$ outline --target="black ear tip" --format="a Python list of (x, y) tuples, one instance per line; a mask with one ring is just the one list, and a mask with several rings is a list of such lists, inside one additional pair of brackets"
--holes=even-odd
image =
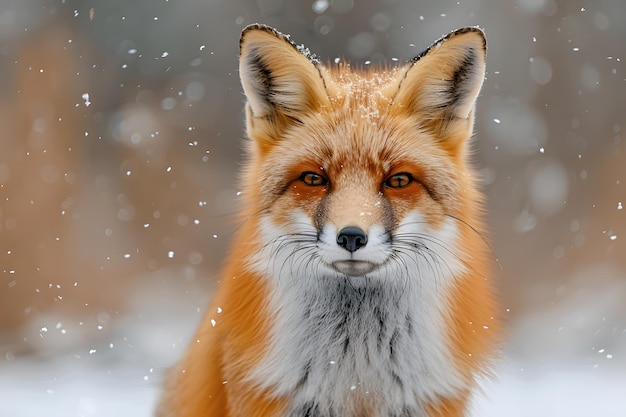
[(467, 27), (462, 27), (452, 31), (448, 36), (453, 36), (461, 34), (473, 32), (478, 34), (483, 37), (485, 37), (485, 33), (483, 29), (479, 26), (465, 26)]
[(240, 36), (239, 45), (240, 53), (241, 53), (245, 39), (248, 34), (252, 32), (259, 31), (275, 36), (277, 38), (284, 40), (288, 40), (286, 36), (272, 27), (264, 24), (258, 23), (254, 23), (246, 26), (242, 31)]
[(256, 23), (247, 25), (242, 31), (239, 42), (239, 51), (241, 57), (246, 36), (252, 32), (264, 32), (290, 45), (293, 49), (297, 51), (315, 65), (320, 64), (320, 61), (316, 55), (303, 45), (296, 44), (292, 39), (290, 35), (283, 33), (272, 27), (264, 24)]
[(445, 35), (433, 43), (432, 45), (409, 61), (410, 65), (418, 61), (432, 51), (440, 46), (444, 43), (452, 39), (469, 33), (473, 33), (479, 36), (481, 40), (482, 52), (486, 55), (487, 44), (485, 32), (480, 27), (476, 26), (469, 26), (467, 27), (459, 28)]
[(469, 33), (473, 33), (477, 35), (481, 38), (483, 50), (487, 50), (487, 42), (486, 35), (483, 29), (478, 26), (471, 26), (467, 27), (460, 28), (452, 32), (448, 35), (447, 39), (461, 35)]
[(241, 52), (245, 37), (252, 31), (264, 31), (268, 33), (272, 33), (276, 30), (264, 24), (257, 23), (253, 23), (246, 26), (242, 31), (240, 36), (239, 45), (240, 52)]
[(483, 29), (478, 26), (470, 26), (457, 29), (444, 36), (433, 45), (438, 45), (442, 43), (464, 35), (471, 34), (475, 35), (480, 39), (479, 42), (484, 52), (487, 48), (487, 42), (486, 35)]
[(272, 27), (265, 24), (259, 23), (253, 23), (248, 25), (242, 30), (241, 36), (242, 38), (246, 35), (245, 34), (251, 31), (258, 30), (262, 31), (276, 35), (280, 34), (277, 30)]

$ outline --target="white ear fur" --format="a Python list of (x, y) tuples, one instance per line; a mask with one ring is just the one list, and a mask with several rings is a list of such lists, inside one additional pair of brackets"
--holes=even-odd
[(242, 85), (253, 117), (260, 118), (271, 116), (277, 111), (291, 117), (295, 117), (303, 111), (312, 110), (322, 104), (326, 99), (324, 81), (320, 72), (317, 61), (305, 48), (296, 45), (285, 35), (268, 26), (255, 24), (247, 27), (243, 30), (240, 41), (240, 64), (239, 68)]
[(472, 113), (476, 99), (479, 93), (484, 79), (486, 63), (486, 41), (483, 31), (475, 26), (457, 30), (442, 38), (421, 54), (412, 60), (400, 85), (394, 102), (410, 106), (417, 112), (434, 119), (442, 118), (450, 121), (455, 118), (467, 119)]

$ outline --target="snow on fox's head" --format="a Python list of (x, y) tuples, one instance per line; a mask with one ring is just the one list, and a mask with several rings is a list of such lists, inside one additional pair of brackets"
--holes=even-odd
[(240, 74), (247, 101), (247, 131), (250, 141), (248, 150), (250, 161), (245, 178), (248, 212), (260, 216), (262, 239), (269, 245), (291, 239), (294, 251), (305, 259), (316, 259), (330, 271), (353, 276), (373, 274), (400, 252), (429, 246), (429, 239), (437, 239), (440, 247), (453, 243), (459, 223), (467, 224), (470, 218), (475, 217), (479, 198), (468, 161), (468, 141), (472, 134), (474, 104), (484, 79), (486, 46), (482, 30), (473, 27), (458, 30), (443, 38), (405, 65), (390, 69), (353, 70), (349, 64), (324, 67), (302, 47), (294, 44), (288, 37), (265, 25), (251, 25), (244, 30), (240, 42)]

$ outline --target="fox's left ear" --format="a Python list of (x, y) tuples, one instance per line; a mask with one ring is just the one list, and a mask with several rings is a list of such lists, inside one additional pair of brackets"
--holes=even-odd
[(299, 46), (292, 42), (289, 37), (268, 26), (260, 24), (251, 24), (243, 30), (240, 41), (240, 63), (239, 68), (241, 81), (248, 103), (249, 117), (264, 119), (275, 124), (284, 116), (296, 119), (304, 113), (315, 110), (328, 101), (325, 86), (318, 61), (303, 46)]
[(439, 134), (446, 134), (446, 129), (453, 127), (455, 121), (468, 120), (470, 129), (473, 118), (473, 108), (484, 79), (486, 62), (486, 39), (482, 30), (476, 27), (467, 27), (455, 31), (442, 38), (421, 54), (409, 62), (394, 99), (394, 103), (407, 106), (422, 118), (425, 123)]

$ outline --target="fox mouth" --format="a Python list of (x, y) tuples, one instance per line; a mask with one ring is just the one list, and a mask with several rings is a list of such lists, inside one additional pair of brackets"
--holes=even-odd
[(332, 267), (337, 271), (344, 274), (351, 276), (362, 276), (376, 269), (377, 265), (373, 263), (368, 261), (350, 260), (342, 260), (340, 261), (336, 261), (332, 263)]

